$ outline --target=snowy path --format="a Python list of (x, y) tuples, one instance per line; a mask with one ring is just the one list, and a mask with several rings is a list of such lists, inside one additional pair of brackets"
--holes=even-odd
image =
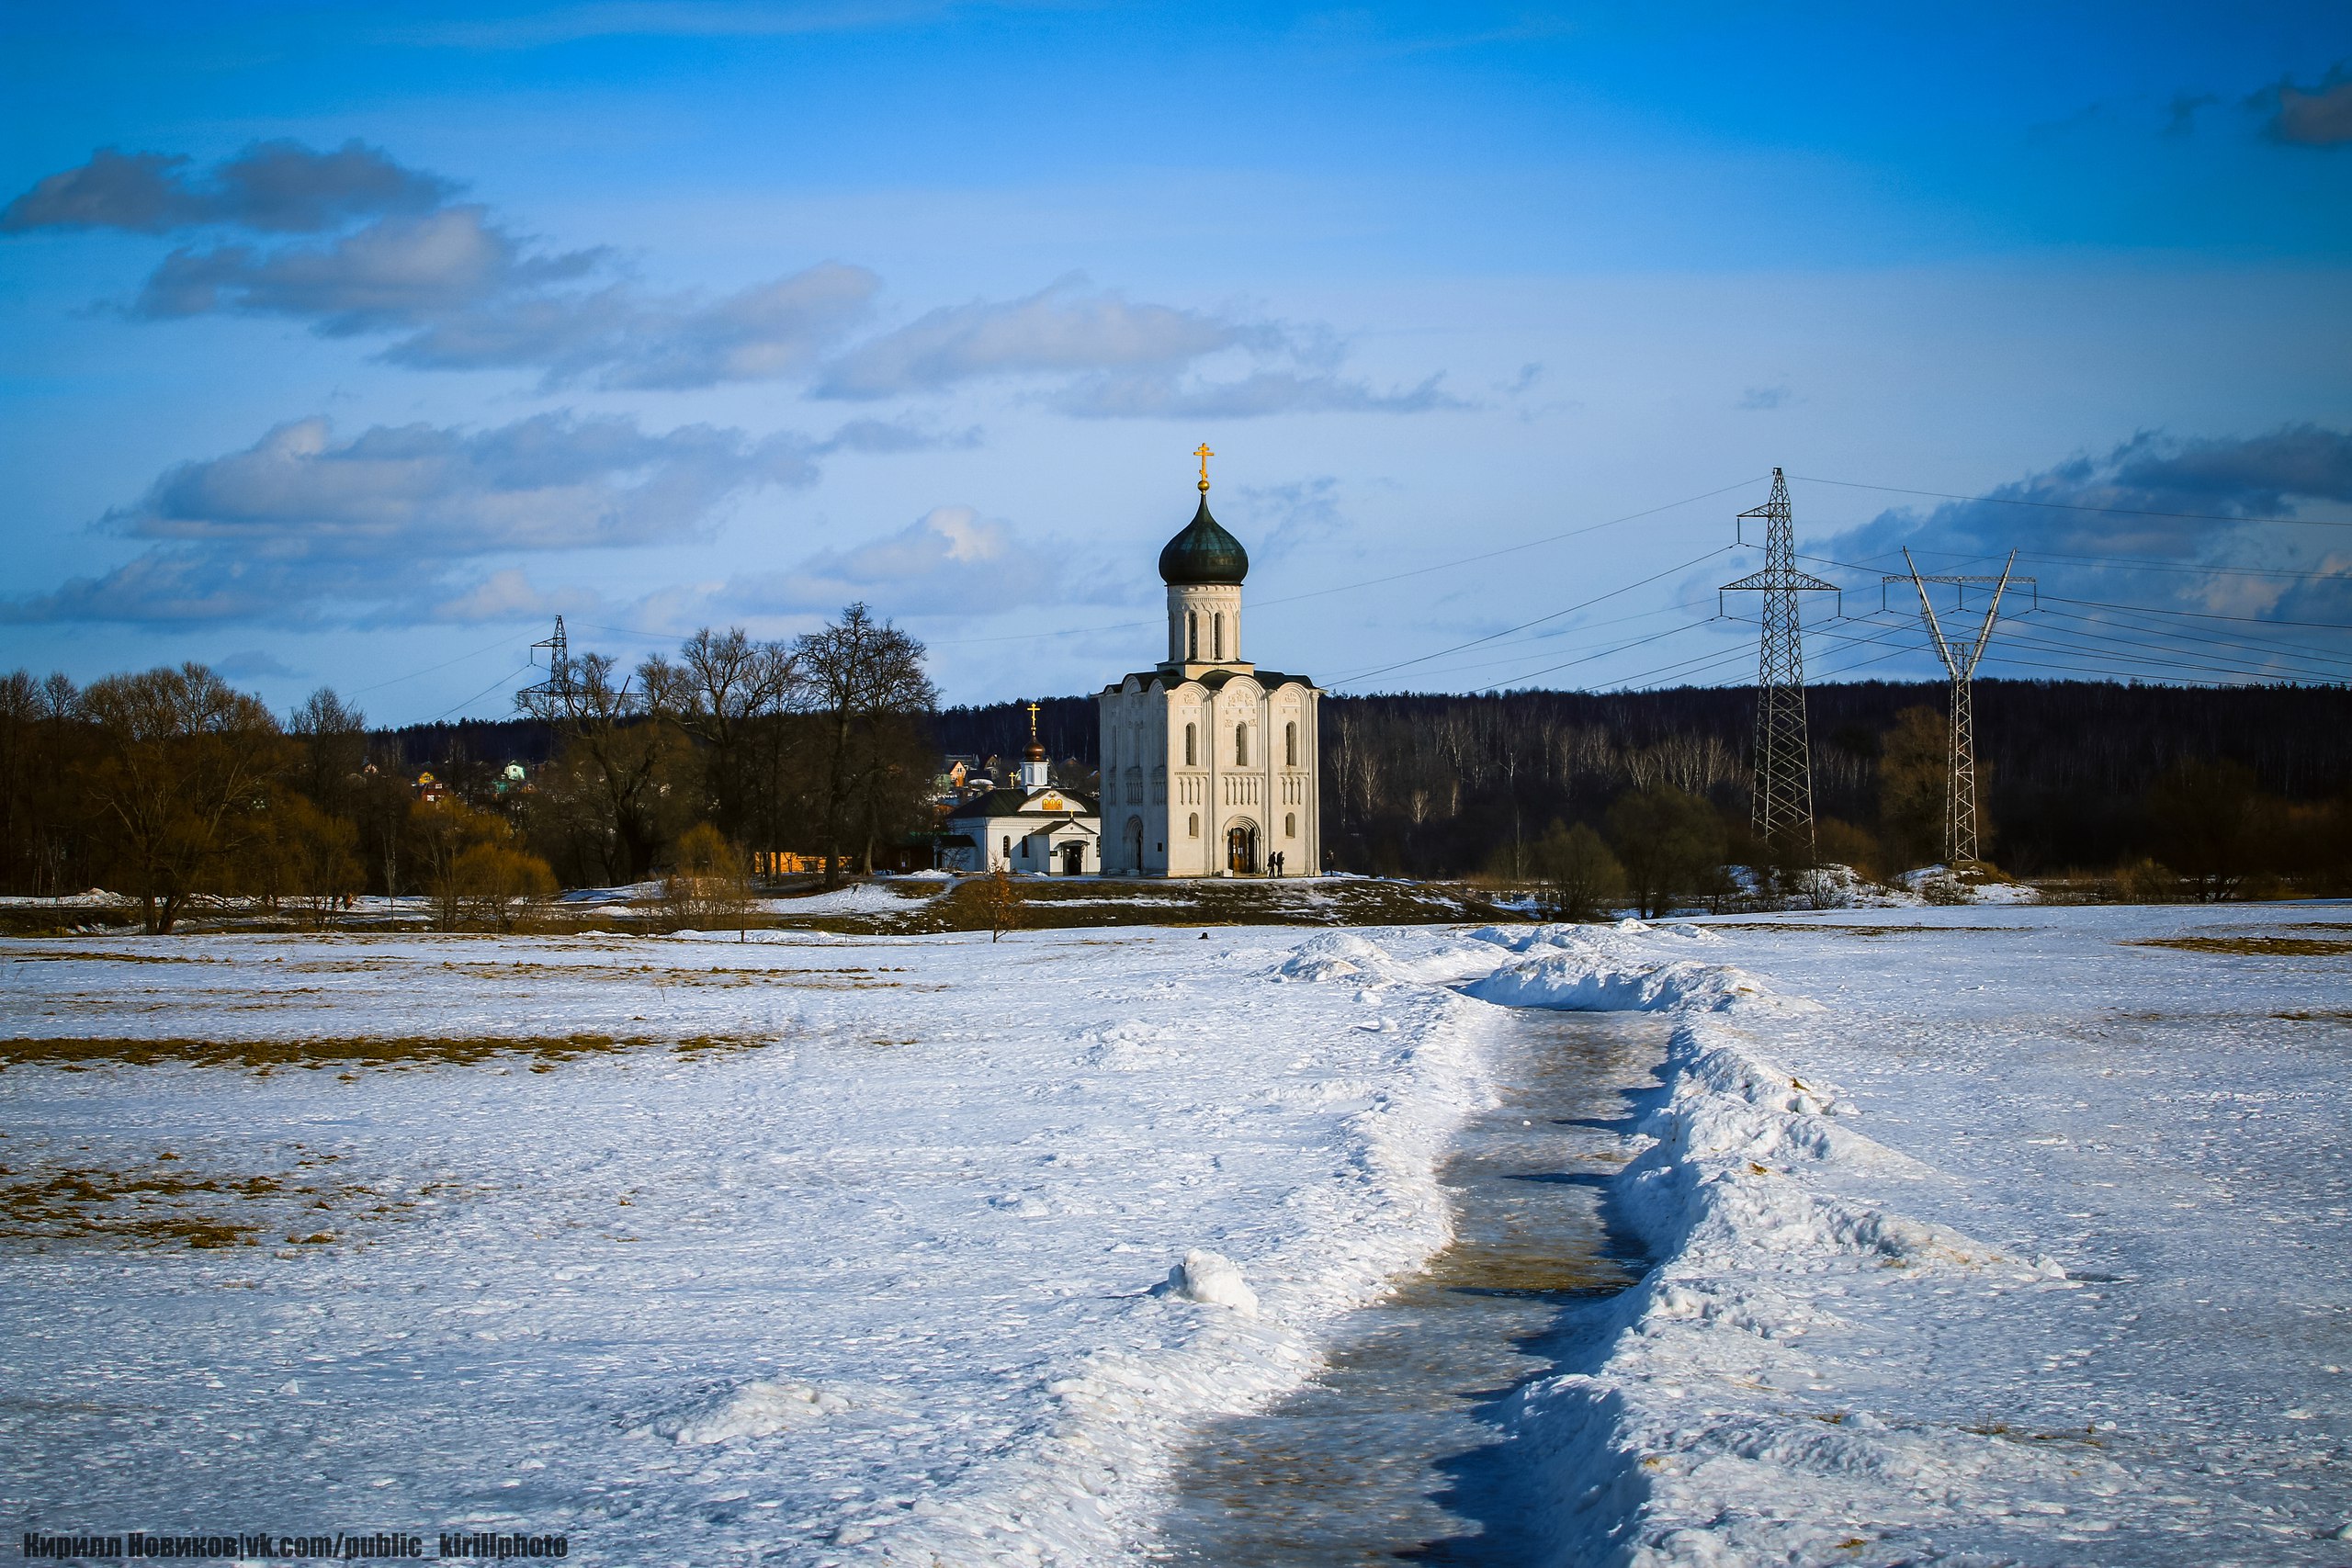
[(1637, 1017), (1521, 1013), (1502, 1032), (1490, 1055), (1500, 1100), (1460, 1128), (1442, 1173), (1455, 1224), (1447, 1246), (1384, 1296), (1338, 1325), (1326, 1366), (1302, 1389), (1262, 1411), (1215, 1420), (1187, 1449), (1175, 1504), (1161, 1521), (1152, 1560), (1224, 1568), (1332, 1568), (1413, 1560), (1504, 1568), (1528, 1561), (1528, 1476), (1518, 1472), (1499, 1418), (1510, 1390), (1550, 1366), (1564, 1306), (1611, 1297), (1633, 1283), (1643, 1265), (1608, 1228), (1600, 1198), (1628, 1156), (1629, 1100), (1656, 1088), (1664, 1028)]

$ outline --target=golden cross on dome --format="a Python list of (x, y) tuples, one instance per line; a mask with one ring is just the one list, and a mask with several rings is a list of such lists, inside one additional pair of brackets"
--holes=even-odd
[(1037, 716), (1041, 706), (1035, 701), (1026, 705), (1031, 724), (1032, 742), (1035, 743), (1037, 739)]
[(1216, 455), (1204, 443), (1192, 454), (1201, 459), (1199, 488), (1205, 492), (1210, 487), (1207, 472), (1207, 459)]

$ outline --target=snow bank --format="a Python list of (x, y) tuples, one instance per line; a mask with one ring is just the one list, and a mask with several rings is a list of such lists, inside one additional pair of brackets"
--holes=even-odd
[(1546, 926), (1522, 931), (1488, 926), (1474, 935), (1512, 952), (1538, 953), (1464, 986), (1467, 994), (1504, 1006), (1573, 1010), (1623, 1011), (1724, 1010), (1740, 1003), (1767, 1001), (1768, 992), (1754, 978), (1735, 968), (1692, 961), (1634, 957), (1609, 938), (1660, 933), (1683, 942), (1706, 942), (1721, 940), (1698, 926), (1654, 928), (1628, 919), (1606, 932), (1585, 926)]
[[(1995, 1290), (2071, 1287), (2056, 1262), (2016, 1258), (1957, 1231), (1854, 1195), (1858, 1187), (1937, 1180), (1930, 1168), (1854, 1131), (1854, 1110), (1835, 1085), (1795, 1077), (1763, 1054), (1753, 1029), (1814, 1005), (1779, 996), (1741, 970), (1677, 959), (1657, 931), (1628, 921), (1614, 931), (1493, 931), (1498, 947), (1544, 951), (1463, 988), (1509, 1005), (1649, 1010), (1680, 1017), (1668, 1044), (1667, 1089), (1640, 1124), (1646, 1146), (1614, 1182), (1613, 1201), (1657, 1260), (1642, 1280), (1596, 1315), (1590, 1368), (1530, 1382), (1510, 1402), (1512, 1438), (1536, 1464), (1551, 1561), (1710, 1565), (1882, 1561), (1859, 1553), (1877, 1538), (1868, 1522), (1905, 1509), (1930, 1514), (1997, 1472), (2008, 1485), (2121, 1474), (2094, 1450), (2005, 1443), (1995, 1430), (1901, 1429), (1845, 1402), (1823, 1408), (1822, 1352), (1872, 1323), (1907, 1322), (1951, 1280), (1999, 1281)], [(1902, 1562), (1947, 1562), (1946, 1554), (1906, 1548)]]

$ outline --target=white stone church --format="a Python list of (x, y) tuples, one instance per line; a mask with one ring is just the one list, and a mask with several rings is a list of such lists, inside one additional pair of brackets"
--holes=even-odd
[(1154, 669), (1131, 674), (1099, 694), (1102, 850), (1107, 873), (1179, 877), (1259, 874), (1315, 875), (1321, 865), (1317, 769), (1319, 690), (1308, 678), (1260, 670), (1244, 658), (1242, 585), (1249, 565), (1244, 547), (1209, 513), (1204, 464), (1196, 516), (1161, 550), (1158, 569), (1167, 587), (1168, 655)]
[(1185, 877), (1317, 874), (1321, 863), (1317, 770), (1319, 690), (1308, 678), (1261, 670), (1244, 658), (1242, 586), (1249, 562), (1243, 546), (1209, 513), (1204, 449), (1200, 503), (1193, 521), (1162, 548), (1158, 567), (1167, 588), (1168, 656), (1151, 670), (1129, 674), (1100, 694), (1100, 804), (1049, 787), (1044, 750), (1032, 740), (1017, 788), (999, 789), (958, 810), (948, 821), (950, 864), (964, 870)]

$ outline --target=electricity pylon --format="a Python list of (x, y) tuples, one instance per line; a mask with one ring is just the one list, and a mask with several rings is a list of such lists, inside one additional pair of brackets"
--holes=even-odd
[[(2000, 602), (2010, 583), (2035, 584), (2035, 579), (2012, 577), (2016, 550), (2012, 550), (2001, 575), (1919, 574), (1906, 547), (1904, 552), (1909, 573), (1886, 575), (1882, 585), (1908, 580), (1916, 588), (1929, 637), (1949, 676), (1948, 771), (1945, 846), (1948, 864), (1955, 868), (1981, 858), (1979, 798), (1973, 740), (1973, 679), (1998, 618)], [(1926, 589), (1928, 582), (1951, 584), (1960, 588), (1960, 609), (1964, 611), (1967, 585), (1993, 583), (1993, 594), (1973, 644), (1962, 651), (1944, 631)]]
[(1764, 505), (1738, 513), (1739, 518), (1762, 518), (1768, 524), (1764, 569), (1724, 586), (1720, 592), (1756, 591), (1764, 594), (1760, 633), (1752, 821), (1757, 836), (1782, 856), (1809, 863), (1815, 854), (1815, 830), (1804, 681), (1798, 594), (1806, 592), (1837, 592), (1837, 586), (1796, 568), (1792, 509), (1782, 470), (1774, 468), (1770, 499)]
[(551, 636), (531, 645), (532, 654), (545, 649), (548, 653), (547, 679), (518, 694), (518, 700), (535, 696), (559, 699), (568, 696), (572, 675), (568, 656), (568, 638), (563, 617), (558, 614)]

